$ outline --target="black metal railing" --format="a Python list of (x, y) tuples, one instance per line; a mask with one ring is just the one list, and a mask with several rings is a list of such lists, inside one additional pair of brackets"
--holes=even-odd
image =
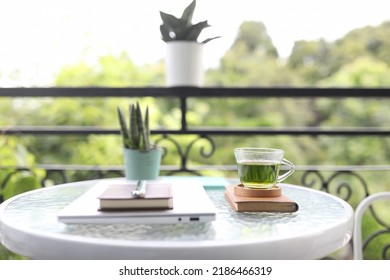
[[(179, 99), (181, 115), (179, 129), (153, 129), (152, 134), (161, 136), (156, 142), (170, 142), (180, 158), (180, 166), (163, 166), (162, 170), (167, 174), (186, 172), (196, 175), (202, 175), (202, 171), (215, 169), (222, 170), (234, 170), (235, 166), (208, 166), (188, 167), (188, 162), (190, 153), (196, 142), (202, 140), (208, 143), (209, 149), (200, 149), (200, 155), (206, 158), (212, 156), (216, 147), (213, 137), (231, 135), (244, 137), (249, 135), (296, 136), (343, 136), (352, 137), (367, 136), (390, 137), (390, 127), (333, 127), (329, 128), (317, 127), (243, 127), (236, 128), (226, 127), (191, 127), (188, 123), (187, 118), (188, 108), (187, 103), (190, 98), (198, 98), (202, 99), (215, 98), (223, 99), (228, 98), (254, 98), (258, 99), (269, 98), (325, 98), (341, 99), (346, 98), (357, 98), (363, 101), (370, 99), (390, 99), (390, 89), (375, 89), (355, 88), (351, 89), (331, 88), (198, 88), (192, 87), (158, 88), (153, 88), (0, 88), (0, 97), (23, 98), (36, 98), (45, 97), (58, 98), (62, 97), (75, 98), (149, 97)], [(8, 135), (62, 135), (66, 136), (77, 135), (104, 135), (119, 134), (119, 130), (115, 128), (108, 128), (85, 126), (59, 126), (55, 124), (51, 126), (16, 126), (0, 127), (0, 133)], [(66, 171), (89, 170), (97, 176), (102, 176), (108, 173), (120, 175), (122, 171), (120, 167), (94, 167), (78, 165), (69, 166), (61, 165), (45, 165), (40, 167), (52, 174), (56, 173), (65, 181), (69, 180)], [(316, 174), (322, 183), (321, 190), (328, 191), (326, 180), (321, 177), (321, 166), (311, 166), (302, 177), (302, 182), (307, 185), (306, 179), (309, 174)], [(181, 135), (193, 135), (198, 137), (184, 147), (174, 138)], [(334, 174), (352, 172), (352, 170), (341, 167), (342, 170), (336, 170)], [(387, 165), (380, 168), (388, 171)], [(351, 169), (367, 168), (358, 166)], [(297, 167), (304, 171), (304, 167)]]
[[(211, 98), (230, 99), (254, 98), (258, 99), (267, 98), (276, 98), (280, 99), (291, 98), (319, 98), (342, 99), (348, 98), (365, 100), (372, 99), (379, 99), (390, 100), (390, 89), (338, 88), (195, 88), (191, 87), (161, 88), (153, 88), (0, 88), (0, 98), (37, 98), (46, 97), (57, 98), (61, 97), (74, 98), (106, 98), (118, 97), (122, 98), (149, 97), (178, 100), (180, 108), (180, 127), (176, 129), (153, 129), (152, 134), (158, 137), (157, 142), (170, 142), (170, 146), (176, 148), (176, 153), (180, 159), (178, 166), (162, 166), (162, 172), (167, 175), (185, 173), (201, 176), (205, 171), (214, 170), (225, 172), (232, 172), (237, 167), (230, 165), (212, 165), (192, 166), (188, 164), (191, 152), (198, 140), (207, 143), (208, 148), (200, 148), (199, 152), (201, 157), (206, 158), (212, 157), (216, 148), (214, 137), (225, 136), (233, 136), (244, 137), (249, 135), (296, 136), (335, 136), (358, 137), (362, 136), (379, 137), (390, 137), (390, 128), (386, 127), (279, 127), (251, 127), (247, 128), (217, 127), (191, 127), (187, 119), (189, 99), (193, 98), (206, 99)], [(301, 174), (300, 183), (305, 186), (314, 188), (334, 194), (353, 204), (351, 200), (353, 193), (360, 189), (358, 201), (372, 193), (366, 180), (362, 174), (366, 172), (390, 172), (390, 165), (379, 163), (383, 165), (367, 166), (297, 166), (297, 173)], [(19, 172), (34, 172), (33, 168), (40, 168), (46, 170), (46, 177), (42, 181), (42, 186), (46, 185), (48, 180), (60, 183), (72, 181), (68, 173), (81, 172), (88, 173), (87, 179), (123, 176), (123, 169), (119, 166), (54, 165), (38, 165), (30, 169), (14, 167), (13, 171), (0, 183), (0, 188), (4, 189), (11, 177)], [(84, 126), (54, 126), (22, 126), (0, 127), (0, 133), (7, 135), (61, 135), (65, 136), (78, 135), (106, 135), (119, 134), (119, 129)], [(184, 146), (174, 137), (192, 134), (195, 138)], [(339, 180), (345, 176), (349, 176), (349, 180)], [(389, 232), (388, 225), (385, 231)]]

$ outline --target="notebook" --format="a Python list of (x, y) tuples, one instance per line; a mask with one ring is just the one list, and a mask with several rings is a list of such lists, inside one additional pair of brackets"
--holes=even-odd
[[(104, 224), (127, 223), (143, 223), (147, 224), (154, 223), (159, 223), (163, 224), (170, 223), (192, 223), (207, 222), (215, 220), (216, 216), (216, 210), (213, 204), (209, 198), (201, 183), (198, 179), (194, 179), (178, 180), (172, 180), (173, 202), (173, 208), (164, 210), (142, 210), (120, 211), (99, 211), (99, 203), (98, 199), (99, 195), (103, 193), (109, 184), (113, 182), (112, 180), (104, 180), (98, 183), (74, 201), (58, 212), (58, 221), (69, 224)], [(115, 180), (116, 184), (122, 180)]]
[(279, 196), (275, 197), (248, 197), (244, 196), (236, 195), (234, 191), (234, 185), (224, 187), (226, 188), (225, 197), (228, 202), (233, 209), (238, 212), (294, 212), (298, 211), (299, 207), (295, 201), (283, 194)]
[(173, 196), (171, 183), (160, 182), (154, 183), (146, 182), (146, 191), (143, 198), (141, 198), (133, 194), (133, 191), (137, 188), (137, 183), (117, 183), (109, 184), (104, 192), (99, 195), (100, 209), (102, 211), (110, 211), (142, 209), (173, 209)]

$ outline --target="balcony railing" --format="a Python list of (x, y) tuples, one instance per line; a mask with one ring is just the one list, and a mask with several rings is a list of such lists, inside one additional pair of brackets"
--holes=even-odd
[[(180, 127), (176, 129), (158, 129), (150, 131), (154, 136), (159, 137), (157, 141), (169, 141), (175, 149), (180, 158), (178, 166), (162, 165), (162, 173), (166, 175), (185, 173), (202, 176), (205, 171), (216, 170), (230, 174), (237, 168), (233, 165), (215, 165), (189, 166), (191, 152), (196, 142), (201, 141), (206, 142), (209, 148), (201, 148), (199, 152), (201, 157), (208, 158), (212, 157), (216, 148), (214, 137), (227, 136), (243, 137), (252, 136), (308, 136), (312, 137), (323, 136), (335, 136), (358, 137), (362, 136), (377, 137), (390, 137), (390, 128), (385, 127), (333, 127), (329, 128), (319, 127), (251, 127), (247, 128), (217, 127), (191, 127), (187, 119), (189, 99), (206, 99), (210, 98), (225, 99), (255, 98), (257, 101), (266, 98), (276, 98), (281, 99), (290, 98), (297, 99), (301, 98), (358, 99), (363, 102), (369, 99), (377, 99), (390, 100), (390, 89), (374, 89), (306, 88), (194, 88), (190, 87), (164, 88), (0, 88), (0, 98), (37, 98), (46, 97), (57, 98), (61, 97), (72, 98), (105, 98), (109, 97), (132, 98), (152, 97), (166, 99), (178, 100), (180, 108)], [(300, 184), (338, 195), (338, 196), (356, 206), (357, 202), (373, 192), (364, 175), (369, 172), (390, 172), (390, 165), (384, 163), (378, 165), (364, 166), (360, 165), (354, 166), (297, 166), (297, 172), (300, 176)], [(84, 126), (24, 126), (0, 127), (1, 133), (5, 135), (53, 135), (70, 136), (107, 135), (120, 134), (118, 129)], [(68, 174), (76, 172), (88, 173), (87, 178), (91, 179), (107, 177), (116, 177), (123, 176), (123, 170), (121, 166), (52, 165), (39, 165), (35, 167), (46, 169), (46, 178), (41, 182), (43, 187), (48, 178), (58, 183), (68, 182), (73, 179)], [(33, 172), (33, 170), (25, 167), (13, 167), (13, 171), (0, 184), (2, 189), (6, 186), (11, 177), (19, 172)], [(183, 147), (177, 140), (176, 136), (192, 135), (197, 138)], [(352, 201), (353, 194), (358, 191), (360, 199)], [(378, 236), (374, 234), (365, 241), (369, 243)], [(390, 231), (389, 225), (385, 225), (387, 235)], [(386, 255), (387, 247), (383, 247), (383, 254)], [(339, 179), (345, 177), (350, 178), (346, 180)]]

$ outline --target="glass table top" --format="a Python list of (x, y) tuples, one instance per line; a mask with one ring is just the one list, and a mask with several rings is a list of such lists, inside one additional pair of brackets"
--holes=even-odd
[(271, 213), (259, 212), (253, 213), (243, 212), (239, 213), (232, 210), (224, 197), (224, 187), (216, 187), (206, 188), (207, 193), (217, 209), (216, 221), (203, 223), (179, 224), (81, 224), (67, 225), (57, 221), (57, 212), (93, 186), (97, 182), (91, 181), (86, 181), (47, 188), (32, 192), (27, 195), (22, 195), (8, 203), (2, 214), (2, 220), (24, 230), (59, 235), (66, 238), (79, 237), (126, 241), (170, 243), (175, 242), (227, 242), (246, 242), (255, 241), (260, 242), (272, 239), (280, 239), (318, 232), (351, 218), (351, 210), (345, 202), (335, 197), (321, 192), (286, 184), (282, 184), (283, 193), (297, 202), (299, 206), (299, 211), (292, 213)]

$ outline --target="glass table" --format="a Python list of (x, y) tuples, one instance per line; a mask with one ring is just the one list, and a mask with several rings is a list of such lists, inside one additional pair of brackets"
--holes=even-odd
[[(318, 259), (326, 256), (347, 244), (351, 238), (353, 227), (353, 210), (349, 204), (333, 195), (299, 186), (285, 184), (281, 184), (283, 193), (298, 202), (299, 210), (294, 213), (239, 213), (232, 210), (224, 197), (224, 186), (204, 187), (217, 209), (216, 221), (206, 223), (174, 224), (84, 224), (65, 225), (57, 220), (57, 212), (97, 183), (97, 180), (71, 183), (30, 191), (7, 200), (0, 205), (0, 239), (2, 244), (10, 250), (31, 259), (240, 259)], [(187, 178), (182, 180), (196, 180)]]

